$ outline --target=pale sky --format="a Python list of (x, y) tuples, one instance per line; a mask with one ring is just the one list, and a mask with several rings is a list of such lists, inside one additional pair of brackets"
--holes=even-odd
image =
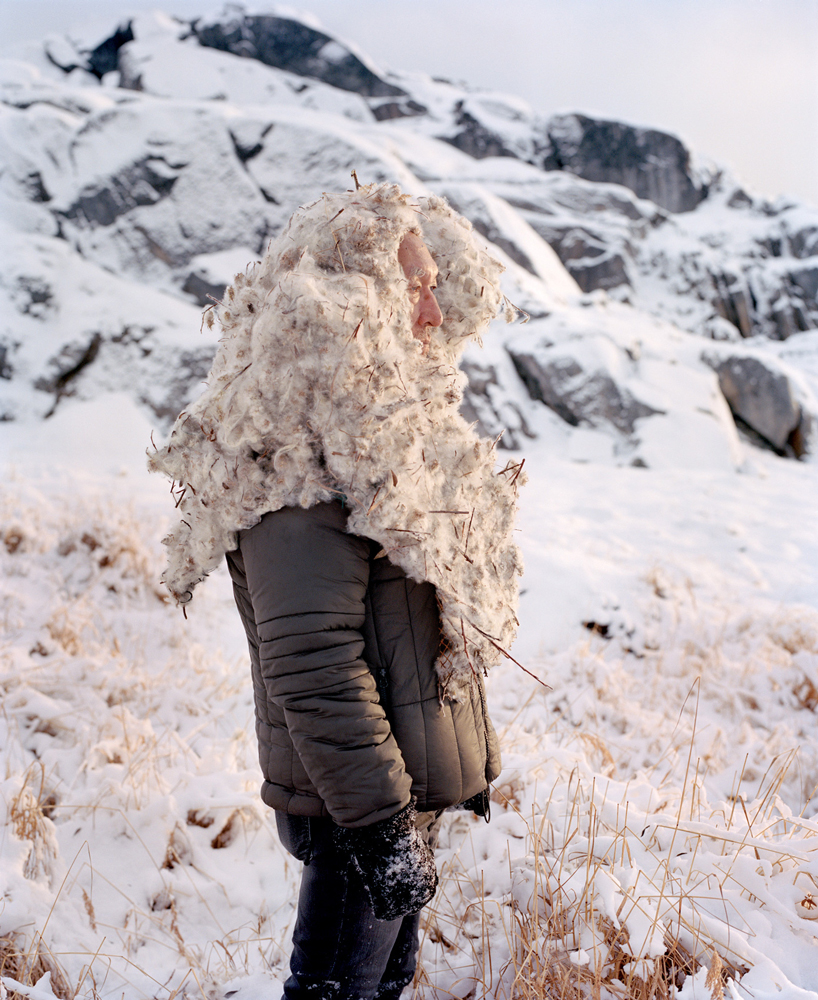
[[(583, 111), (677, 133), (695, 152), (727, 165), (753, 190), (766, 196), (792, 195), (818, 206), (818, 0), (316, 0), (291, 5), (314, 14), (329, 32), (355, 44), (383, 67), (421, 71), (523, 96), (538, 112)], [(220, 3), (197, 0), (0, 0), (0, 37), (7, 43), (60, 31), (91, 18), (116, 23), (132, 11), (159, 8), (188, 17), (220, 9)], [(253, 10), (274, 9), (255, 0)]]

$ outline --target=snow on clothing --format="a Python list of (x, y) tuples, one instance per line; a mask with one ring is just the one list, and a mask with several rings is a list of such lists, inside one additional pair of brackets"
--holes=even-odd
[[(464, 379), (456, 364), (468, 340), (479, 338), (504, 301), (498, 282), (501, 266), (479, 247), (469, 224), (437, 196), (412, 201), (392, 185), (381, 185), (324, 197), (299, 211), (251, 273), (237, 276), (216, 314), (223, 333), (205, 393), (178, 417), (167, 446), (154, 454), (149, 465), (175, 479), (181, 520), (165, 540), (170, 560), (164, 580), (179, 602), (190, 600), (194, 588), (237, 543), (237, 533), (258, 523), (264, 514), (284, 508), (307, 508), (341, 498), (348, 509), (347, 532), (376, 542), (412, 581), (434, 585), (443, 639), (435, 656), (440, 692), (467, 701), (473, 696), (475, 677), (496, 662), (513, 640), (521, 561), (512, 534), (520, 467), (512, 463), (497, 474), (493, 442), (479, 438), (458, 414)], [(426, 357), (412, 334), (409, 299), (396, 253), (402, 238), (411, 231), (423, 238), (440, 269), (437, 296), (444, 317)]]
[[(284, 984), (284, 1000), (398, 1000), (414, 976), (419, 940), (419, 912), (389, 921), (374, 920), (369, 894), (354, 867), (336, 843), (338, 830), (328, 819), (309, 819), (276, 813), (279, 835), (289, 851), (301, 860), (310, 862), (303, 867), (290, 963), (291, 974)], [(428, 814), (418, 818), (419, 832), (432, 851), (436, 842), (441, 818)]]
[(355, 868), (367, 890), (375, 917), (380, 921), (390, 921), (420, 911), (433, 897), (439, 882), (432, 851), (416, 826), (417, 816), (413, 800), (397, 813), (387, 819), (368, 826), (348, 829), (336, 826), (334, 831), (336, 840), (342, 852), (349, 854)]
[(250, 646), (264, 801), (273, 808), (298, 816), (330, 816), (339, 826), (359, 828), (383, 821), (405, 807), (414, 794), (420, 812), (437, 810), (465, 801), (483, 790), (500, 771), (498, 743), (485, 709), (479, 676), (462, 700), (440, 699), (433, 668), (440, 646), (439, 614), (433, 585), (411, 580), (402, 569), (379, 555), (380, 545), (347, 532), (349, 512), (336, 502), (308, 508), (285, 508), (265, 515), (255, 527), (239, 532), (237, 549), (227, 555), (234, 591)]

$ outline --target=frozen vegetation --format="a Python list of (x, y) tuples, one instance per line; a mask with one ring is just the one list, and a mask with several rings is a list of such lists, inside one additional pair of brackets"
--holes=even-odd
[(360, 181), (395, 180), (411, 193), (445, 193), (506, 265), (505, 293), (531, 320), (492, 329), (483, 348), (468, 350), (466, 414), (527, 464), (519, 534), (527, 566), (515, 658), (488, 676), (490, 707), (504, 746), (505, 769), (494, 790), (491, 824), (452, 812), (438, 854), (443, 884), (425, 919), (417, 998), (818, 999), (818, 434), (818, 212), (791, 202), (768, 203), (741, 189), (724, 169), (696, 161), (673, 135), (570, 114), (543, 122), (522, 101), (408, 73), (389, 73), (310, 23), (237, 12), (189, 24), (160, 13), (30, 44), (0, 59), (3, 265), (0, 275), (0, 383), (4, 471), (0, 499), (0, 760), (0, 997), (268, 999), (284, 979), (298, 874), (261, 802), (244, 638), (223, 570), (201, 587), (186, 621), (160, 590), (161, 538), (174, 514), (168, 492), (143, 469), (151, 432), (157, 442), (208, 371), (215, 344), (200, 311), (263, 249), (299, 203)]

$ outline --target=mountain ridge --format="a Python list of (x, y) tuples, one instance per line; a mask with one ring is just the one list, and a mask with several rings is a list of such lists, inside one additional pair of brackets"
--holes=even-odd
[[(630, 308), (634, 330), (661, 322), (697, 338), (684, 363), (692, 380), (710, 380), (744, 431), (781, 453), (804, 458), (811, 450), (817, 392), (812, 367), (792, 363), (805, 352), (770, 348), (794, 337), (811, 344), (818, 321), (818, 212), (784, 199), (774, 204), (746, 192), (722, 168), (697, 166), (688, 149), (670, 133), (574, 113), (541, 119), (519, 98), (465, 88), (415, 73), (386, 72), (306, 20), (234, 9), (225, 15), (181, 20), (157, 13), (119, 22), (103, 39), (50, 38), (27, 47), (25, 60), (4, 60), (2, 87), (2, 139), (7, 165), (2, 181), (6, 221), (20, 238), (59, 239), (84, 261), (129, 282), (137, 300), (148, 286), (192, 310), (220, 297), (236, 270), (258, 257), (298, 204), (348, 184), (352, 168), (363, 181), (396, 181), (411, 193), (439, 192), (469, 219), (507, 266), (506, 294), (542, 327), (543, 349), (548, 352), (546, 326), (570, 338), (571, 323), (554, 323), (554, 311), (593, 310), (603, 331), (613, 311)], [(3, 290), (15, 316), (2, 334), (2, 366), (11, 389), (6, 419), (52, 413), (65, 397), (128, 387), (164, 428), (194, 390), (212, 347), (166, 349), (178, 337), (119, 292), (109, 295), (112, 314), (93, 330), (58, 305), (44, 250), (30, 247), (17, 257), (33, 265), (7, 273)], [(620, 384), (624, 367), (609, 352), (575, 360), (582, 391), (546, 366), (526, 375), (510, 349), (497, 367), (471, 352), (465, 359), (475, 376), (465, 406), (487, 434), (505, 430), (505, 445), (515, 448), (540, 417), (537, 406), (611, 435), (611, 460), (637, 459), (639, 431), (668, 413), (667, 406), (641, 402)], [(727, 391), (716, 371), (756, 371), (752, 365), (728, 362), (752, 357), (766, 373), (759, 382), (767, 411), (781, 415), (775, 425), (753, 426), (758, 406), (741, 404), (747, 392)], [(42, 314), (67, 318), (61, 344), (43, 350)], [(727, 454), (735, 454), (731, 431), (718, 417)], [(165, 357), (161, 374), (147, 374), (148, 358)], [(608, 409), (595, 400), (592, 386), (607, 386)], [(668, 354), (667, 337), (653, 340), (657, 356)], [(117, 380), (113, 356), (128, 374)], [(623, 346), (608, 332), (617, 359)]]

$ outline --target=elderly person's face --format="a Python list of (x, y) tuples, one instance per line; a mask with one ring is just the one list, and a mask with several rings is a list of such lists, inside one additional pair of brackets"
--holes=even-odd
[(411, 319), (413, 336), (423, 344), (422, 352), (424, 356), (428, 351), (431, 338), (431, 329), (439, 326), (442, 322), (442, 314), (434, 294), (439, 270), (422, 239), (410, 232), (403, 239), (398, 250), (398, 260), (407, 279), (408, 292), (412, 308)]

